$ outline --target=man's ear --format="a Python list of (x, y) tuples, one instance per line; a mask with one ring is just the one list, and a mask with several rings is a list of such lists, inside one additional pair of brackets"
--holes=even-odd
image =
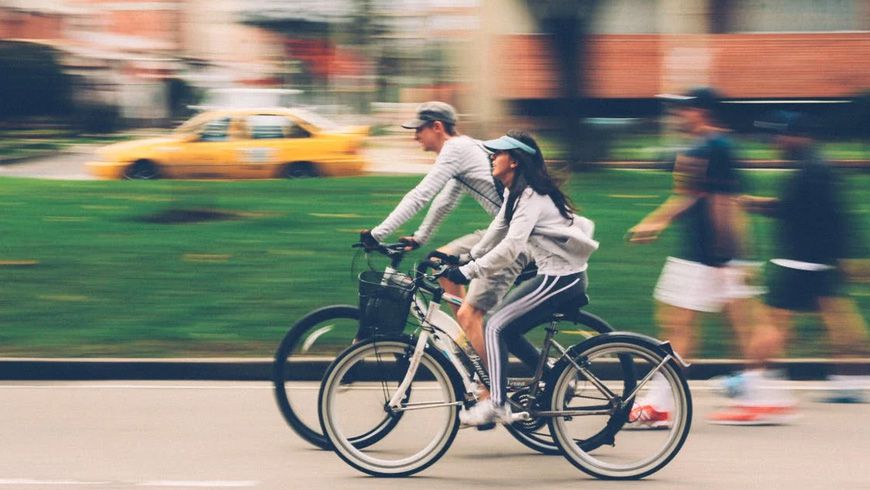
[(445, 130), (444, 125), (442, 121), (433, 121), (432, 126), (432, 128), (439, 132), (444, 132)]

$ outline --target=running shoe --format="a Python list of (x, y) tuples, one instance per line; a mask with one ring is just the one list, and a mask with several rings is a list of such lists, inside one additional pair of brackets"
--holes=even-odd
[(629, 430), (639, 430), (666, 429), (671, 427), (670, 412), (656, 409), (653, 405), (645, 404), (647, 405), (638, 405), (633, 408), (629, 416), (628, 422), (625, 424), (624, 429)]
[(489, 399), (479, 401), (479, 402), (470, 408), (461, 410), (459, 416), (461, 425), (465, 427), (474, 426), (481, 430), (487, 430), (495, 423), (510, 424), (516, 421), (528, 418), (528, 413), (524, 411), (513, 415), (510, 405), (497, 406)]
[(849, 404), (860, 404), (867, 403), (867, 399), (861, 391), (857, 390), (832, 390), (829, 394), (820, 400), (824, 403)]
[(769, 406), (759, 405), (755, 406), (751, 405), (745, 405), (743, 406), (733, 406), (711, 414), (708, 420), (711, 424), (726, 425), (743, 425), (752, 426), (775, 425), (786, 425), (797, 419), (798, 415), (795, 406), (791, 405), (773, 405)]
[(736, 398), (744, 395), (746, 391), (746, 380), (742, 372), (739, 372), (713, 378), (715, 388), (718, 393), (728, 398)]

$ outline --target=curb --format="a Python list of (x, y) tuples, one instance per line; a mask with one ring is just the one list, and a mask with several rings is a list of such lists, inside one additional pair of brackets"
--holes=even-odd
[(70, 155), (88, 153), (93, 150), (106, 145), (95, 143), (88, 143), (86, 144), (73, 144), (61, 149), (46, 151), (42, 153), (10, 158), (0, 157), (0, 166), (8, 165), (25, 164), (32, 161), (65, 156)]
[[(625, 160), (627, 161), (606, 161), (590, 162), (587, 164), (588, 168), (601, 169), (628, 169), (639, 170), (643, 169), (654, 170), (671, 170), (671, 164), (660, 161), (647, 161), (643, 160), (635, 161)], [(788, 170), (799, 168), (794, 162), (782, 160), (742, 160), (737, 163), (737, 168), (746, 169)], [(849, 169), (866, 170), (870, 169), (870, 160), (828, 160), (828, 163), (834, 167), (841, 169)], [(566, 165), (564, 161), (558, 160), (554, 160), (548, 163), (559, 165)]]
[(61, 150), (59, 151), (52, 151), (36, 154), (17, 157), (6, 158), (0, 157), (0, 166), (9, 165), (21, 164), (36, 160), (63, 156), (74, 153), (75, 151)]
[[(205, 380), (228, 381), (270, 381), (272, 374), (272, 358), (192, 359), (90, 359), (5, 358), (0, 360), (0, 380)], [(870, 375), (870, 358), (838, 359), (800, 358), (796, 359), (779, 359), (771, 361), (771, 368), (784, 370), (790, 380), (821, 380), (831, 373), (862, 375)], [(688, 379), (702, 380), (740, 370), (747, 366), (746, 361), (730, 359), (701, 359), (693, 361), (687, 372)], [(319, 380), (332, 359), (323, 359), (294, 363), (293, 371), (303, 380)], [(518, 370), (520, 364), (512, 363), (508, 375), (516, 375), (511, 371)]]

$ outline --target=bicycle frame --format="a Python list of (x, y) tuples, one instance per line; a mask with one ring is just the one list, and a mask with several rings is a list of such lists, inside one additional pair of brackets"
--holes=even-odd
[[(474, 372), (489, 389), (490, 381), (487, 371), (481, 366), (480, 358), (471, 346), (468, 346), (469, 352), (459, 346), (448, 332), (460, 328), (456, 321), (441, 309), (441, 300), (449, 296), (451, 303), (462, 303), (458, 297), (441, 292), (435, 294), (432, 300), (427, 303), (418, 293), (414, 298), (414, 311), (421, 323), (420, 332), (405, 376), (388, 402), (390, 409), (396, 412), (461, 404), (465, 402), (445, 403), (427, 403), (403, 406), (402, 402), (419, 366), (426, 345), (431, 343), (442, 351), (460, 375), (463, 381), (466, 403), (475, 400), (476, 384), (473, 379)], [(540, 359), (533, 376), (528, 384), (529, 392), (525, 406), (509, 400), (509, 402), (520, 408), (530, 417), (583, 416), (609, 414), (614, 408), (610, 403), (597, 406), (590, 406), (575, 410), (547, 411), (534, 410), (533, 406), (540, 389), (540, 383), (550, 351), (555, 348), (560, 357), (564, 357), (597, 389), (609, 399), (613, 400), (617, 397), (604, 383), (588, 370), (569, 356), (568, 350), (553, 338), (558, 331), (557, 325), (564, 317), (557, 313), (547, 328)], [(666, 351), (665, 357), (639, 381), (630, 394), (622, 400), (623, 404), (632, 402), (637, 394), (651, 379), (655, 373), (673, 359), (683, 366), (688, 365), (670, 349), (669, 343), (665, 342), (660, 344)], [(438, 344), (446, 340), (448, 348)]]
[[(470, 344), (464, 349), (453, 338), (463, 330), (454, 319), (440, 308), (443, 300), (460, 307), (463, 299), (439, 289), (432, 291), (418, 286), (411, 309), (420, 323), (420, 333), (406, 374), (387, 404), (391, 410), (400, 411), (428, 408), (453, 404), (422, 404), (411, 406), (402, 406), (402, 402), (421, 361), (426, 345), (430, 343), (441, 350), (462, 378), (466, 404), (476, 399), (477, 385), (473, 377), (475, 373), (488, 389), (491, 385), (491, 381), (479, 355)], [(560, 358), (564, 357), (597, 389), (611, 401), (617, 396), (598, 378), (568, 355), (568, 350), (553, 338), (558, 331), (557, 325), (564, 316), (556, 314), (547, 330), (540, 358), (533, 377), (528, 383), (529, 393), (525, 407), (508, 400), (534, 417), (593, 415), (606, 414), (613, 408), (610, 404), (594, 407), (585, 407), (581, 410), (553, 411), (536, 411), (532, 408), (537, 397), (550, 351), (554, 348), (558, 351)], [(673, 359), (685, 367), (689, 366), (670, 347), (669, 342), (660, 343), (666, 353), (664, 359), (642, 379), (622, 402), (631, 403), (637, 394), (663, 366)], [(390, 266), (385, 267), (385, 275), (398, 272), (402, 256), (393, 254)], [(433, 298), (427, 303), (420, 292), (430, 292)]]

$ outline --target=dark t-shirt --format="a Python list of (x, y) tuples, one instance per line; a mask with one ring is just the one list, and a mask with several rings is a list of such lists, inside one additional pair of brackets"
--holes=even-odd
[(777, 209), (779, 246), (784, 258), (814, 263), (835, 265), (837, 260), (846, 256), (848, 239), (850, 232), (847, 222), (847, 215), (840, 195), (839, 182), (833, 169), (814, 152), (807, 152), (799, 161), (799, 170), (786, 180)]
[[(713, 205), (723, 205), (721, 197), (734, 195), (743, 192), (743, 184), (736, 169), (732, 144), (728, 138), (718, 133), (711, 133), (696, 140), (690, 148), (677, 157), (673, 172), (675, 191), (701, 196), (680, 218), (684, 228), (682, 248), (679, 257), (688, 260), (714, 266), (719, 266), (734, 258), (738, 253), (740, 238), (732, 223), (719, 223), (718, 227), (714, 221)], [(718, 204), (713, 203), (719, 197)]]

